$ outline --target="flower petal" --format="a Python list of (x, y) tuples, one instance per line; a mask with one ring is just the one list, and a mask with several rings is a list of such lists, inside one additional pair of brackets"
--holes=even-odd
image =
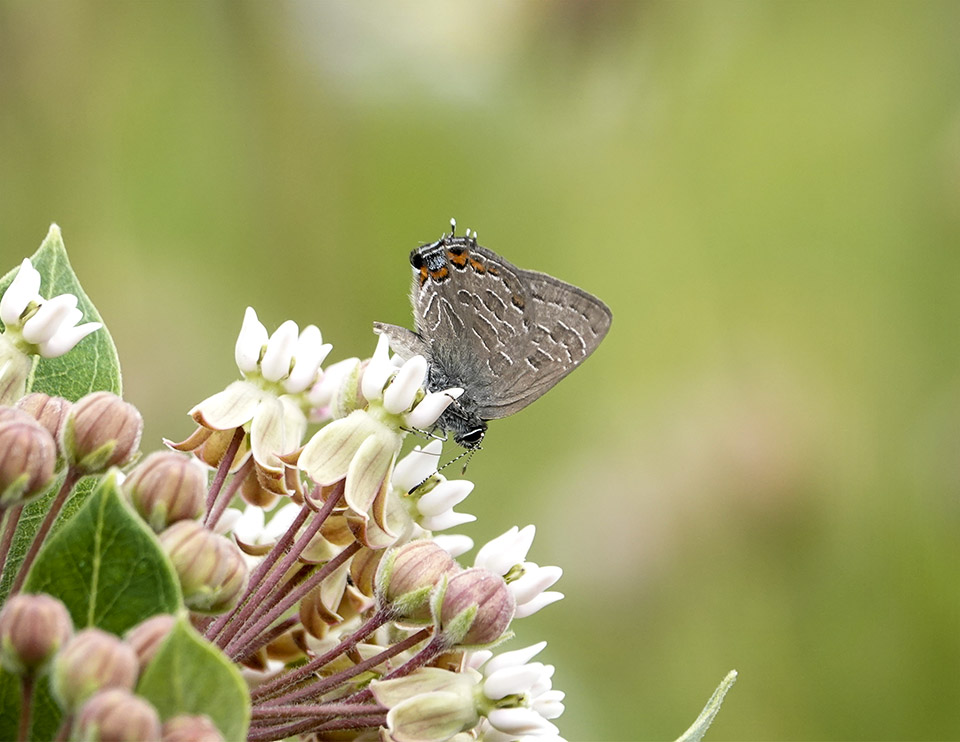
[(491, 710), (487, 716), (488, 720), (496, 729), (511, 734), (538, 734), (549, 733), (558, 734), (559, 730), (551, 723), (542, 717), (535, 710), (524, 708), (504, 708)]
[(31, 301), (41, 301), (39, 294), (41, 279), (40, 273), (32, 266), (30, 259), (24, 258), (16, 275), (0, 300), (0, 319), (6, 327), (19, 326), (20, 316), (27, 308)]
[(322, 343), (322, 336), (320, 330), (314, 325), (309, 325), (300, 333), (293, 356), (293, 368), (284, 383), (284, 387), (288, 393), (299, 393), (311, 387), (316, 380), (320, 365), (332, 349), (332, 345)]
[(291, 372), (291, 363), (299, 332), (297, 324), (290, 319), (280, 325), (267, 342), (267, 347), (260, 365), (261, 373), (265, 379), (276, 382), (286, 377)]
[(352, 459), (364, 441), (375, 432), (379, 424), (363, 410), (356, 410), (346, 417), (327, 424), (309, 440), (300, 455), (298, 462), (299, 467), (308, 474), (315, 483), (322, 485), (331, 485), (346, 476)]
[(473, 548), (474, 544), (473, 540), (467, 536), (459, 534), (454, 534), (446, 535), (442, 534), (433, 536), (432, 540), (436, 543), (450, 555), (455, 558), (469, 551)]
[(487, 698), (498, 700), (510, 694), (524, 694), (539, 679), (543, 672), (543, 664), (536, 662), (501, 669), (489, 675), (483, 685), (483, 691)]
[(396, 370), (389, 360), (389, 342), (386, 335), (379, 335), (378, 343), (373, 355), (365, 367), (361, 381), (361, 392), (366, 400), (378, 399), (382, 397), (383, 388), (390, 376)]
[(501, 575), (505, 575), (512, 567), (523, 562), (532, 544), (535, 534), (535, 526), (529, 525), (521, 530), (514, 526), (503, 534), (484, 545), (479, 551), (475, 560), (475, 566), (482, 567)]
[(61, 327), (52, 338), (39, 344), (40, 355), (45, 358), (54, 358), (63, 355), (71, 350), (85, 337), (101, 328), (102, 324), (98, 322), (93, 322), (69, 327)]
[(245, 374), (256, 371), (264, 345), (268, 342), (269, 337), (265, 326), (259, 321), (255, 310), (251, 307), (246, 307), (241, 329), (238, 335), (235, 347), (235, 360), (240, 371)]
[(423, 447), (417, 446), (409, 453), (397, 462), (392, 479), (393, 483), (396, 488), (405, 492), (415, 487), (437, 471), (438, 460), (442, 450), (442, 441), (434, 440)]
[(446, 480), (435, 486), (431, 491), (420, 497), (417, 503), (417, 508), (423, 516), (435, 516), (451, 509), (464, 500), (472, 491), (475, 483), (467, 480)]
[(24, 323), (22, 333), (24, 340), (30, 343), (37, 344), (45, 342), (54, 336), (57, 331), (77, 306), (78, 298), (72, 294), (62, 294), (42, 303), (36, 313)]
[(234, 381), (222, 391), (215, 394), (195, 406), (189, 413), (197, 423), (213, 430), (226, 430), (239, 427), (252, 420), (257, 407), (268, 395), (249, 381)]
[(524, 618), (532, 615), (547, 606), (564, 598), (564, 594), (556, 591), (546, 591), (538, 595), (533, 599), (517, 607), (515, 618)]
[(464, 390), (458, 387), (454, 387), (438, 392), (428, 393), (414, 409), (406, 415), (406, 422), (408, 426), (417, 429), (427, 429), (434, 425), (440, 416), (450, 404), (461, 396)]
[(539, 653), (547, 646), (547, 642), (542, 641), (527, 647), (498, 654), (487, 662), (483, 669), (484, 675), (489, 676), (505, 668), (520, 666), (528, 662)]
[(384, 409), (393, 414), (398, 414), (410, 408), (414, 403), (417, 391), (421, 389), (428, 368), (426, 359), (421, 355), (414, 355), (403, 364), (392, 381), (384, 392), (383, 397)]
[(423, 528), (432, 531), (441, 531), (475, 521), (477, 519), (474, 515), (463, 513), (458, 513), (450, 510), (436, 516), (427, 517), (421, 519), (420, 523)]
[(388, 473), (401, 442), (400, 437), (381, 425), (379, 430), (365, 439), (352, 459), (347, 473), (344, 499), (350, 509), (359, 514), (365, 514), (371, 507)]

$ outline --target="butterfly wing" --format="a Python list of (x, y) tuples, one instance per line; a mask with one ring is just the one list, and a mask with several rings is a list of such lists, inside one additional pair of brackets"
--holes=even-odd
[(483, 419), (498, 419), (515, 413), (544, 394), (578, 366), (598, 347), (610, 328), (612, 315), (608, 307), (596, 297), (572, 285), (542, 273), (523, 271), (520, 275), (525, 297), (522, 324), (524, 331), (513, 343), (513, 362), (508, 372), (501, 375), (479, 412)]
[(442, 369), (444, 381), (466, 388), (464, 404), (469, 404), (483, 420), (498, 419), (512, 414), (540, 397), (577, 366), (595, 349), (610, 327), (611, 312), (599, 299), (573, 286), (545, 274), (518, 269), (498, 255), (464, 238), (449, 239), (421, 249), (426, 259), (419, 273), (415, 269), (413, 300), (417, 334), (431, 346), (428, 358)]

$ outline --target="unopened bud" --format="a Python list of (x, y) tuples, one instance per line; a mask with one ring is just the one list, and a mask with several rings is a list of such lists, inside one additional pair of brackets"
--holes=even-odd
[(176, 523), (161, 533), (159, 538), (178, 574), (186, 605), (192, 610), (210, 614), (221, 613), (233, 607), (242, 595), (247, 582), (248, 570), (242, 554), (239, 549), (231, 540), (213, 533), (196, 521), (186, 520)]
[(73, 629), (68, 611), (62, 602), (46, 594), (18, 594), (8, 599), (0, 614), (0, 664), (10, 672), (20, 675), (30, 674), (43, 667), (69, 638)]
[(462, 571), (450, 578), (440, 608), (440, 627), (457, 645), (482, 645), (494, 642), (504, 634), (515, 613), (515, 601), (502, 577), (483, 568), (473, 568)]
[(35, 392), (25, 396), (16, 403), (16, 407), (24, 411), (40, 423), (57, 440), (63, 423), (72, 405), (70, 401), (61, 397), (50, 396), (41, 392)]
[(173, 523), (182, 520), (199, 518), (204, 512), (207, 480), (206, 471), (196, 460), (172, 451), (159, 451), (149, 455), (133, 469), (123, 483), (122, 488), (136, 510), (155, 532), (160, 532)]
[(155, 655), (158, 648), (167, 637), (172, 629), (176, 621), (174, 616), (167, 614), (159, 614), (144, 621), (129, 630), (124, 637), (125, 642), (131, 646), (136, 653), (141, 671), (145, 668)]
[(44, 492), (53, 479), (57, 456), (56, 443), (47, 430), (26, 414), (12, 409), (19, 415), (6, 414), (6, 422), (0, 422), (0, 508), (24, 504)]
[(224, 742), (224, 738), (217, 727), (208, 716), (180, 715), (171, 718), (162, 725), (161, 742)]
[(429, 597), (444, 576), (454, 575), (460, 568), (449, 554), (428, 538), (407, 543), (388, 553), (380, 565), (377, 577), (378, 591), (384, 601), (393, 605), (405, 620), (426, 621), (430, 620)]
[(136, 654), (132, 648), (113, 635), (96, 628), (87, 628), (74, 635), (57, 655), (53, 663), (51, 678), (52, 690), (63, 708), (68, 711), (75, 709), (85, 700), (98, 691), (109, 688), (132, 689), (138, 674), (138, 663)]
[(69, 464), (83, 473), (89, 474), (101, 472), (112, 466), (122, 466), (132, 460), (138, 449), (143, 426), (142, 417), (137, 409), (113, 393), (102, 391), (89, 394), (77, 401), (68, 413), (61, 432), (64, 454)]
[(98, 692), (85, 703), (78, 714), (74, 728), (74, 738), (86, 742), (137, 742), (160, 739), (161, 727), (158, 713), (150, 703), (127, 690), (113, 688)]

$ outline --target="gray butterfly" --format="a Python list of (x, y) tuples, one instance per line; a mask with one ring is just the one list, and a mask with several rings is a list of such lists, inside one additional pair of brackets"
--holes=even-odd
[(387, 335), (394, 352), (404, 359), (420, 353), (428, 360), (427, 388), (432, 391), (461, 386), (465, 393), (441, 415), (435, 427), (453, 434), (454, 440), (466, 449), (479, 449), (488, 421), (512, 415), (544, 394), (592, 354), (608, 331), (613, 317), (609, 309), (599, 298), (546, 274), (520, 269), (479, 244), (468, 230), (466, 238), (445, 234), (440, 240), (418, 247), (409, 255), (413, 271), (412, 300), (416, 330), (375, 322), (375, 331)]

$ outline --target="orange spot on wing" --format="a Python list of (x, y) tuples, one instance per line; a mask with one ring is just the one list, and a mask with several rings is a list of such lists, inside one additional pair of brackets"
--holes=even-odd
[(448, 268), (444, 265), (438, 269), (430, 272), (430, 277), (435, 281), (440, 282), (444, 280), (448, 277), (449, 273)]
[(481, 274), (486, 271), (484, 264), (474, 259), (469, 260), (470, 265), (476, 272)]
[(447, 252), (447, 256), (452, 263), (458, 267), (465, 267), (470, 253), (466, 250), (461, 249), (457, 251), (451, 250)]

